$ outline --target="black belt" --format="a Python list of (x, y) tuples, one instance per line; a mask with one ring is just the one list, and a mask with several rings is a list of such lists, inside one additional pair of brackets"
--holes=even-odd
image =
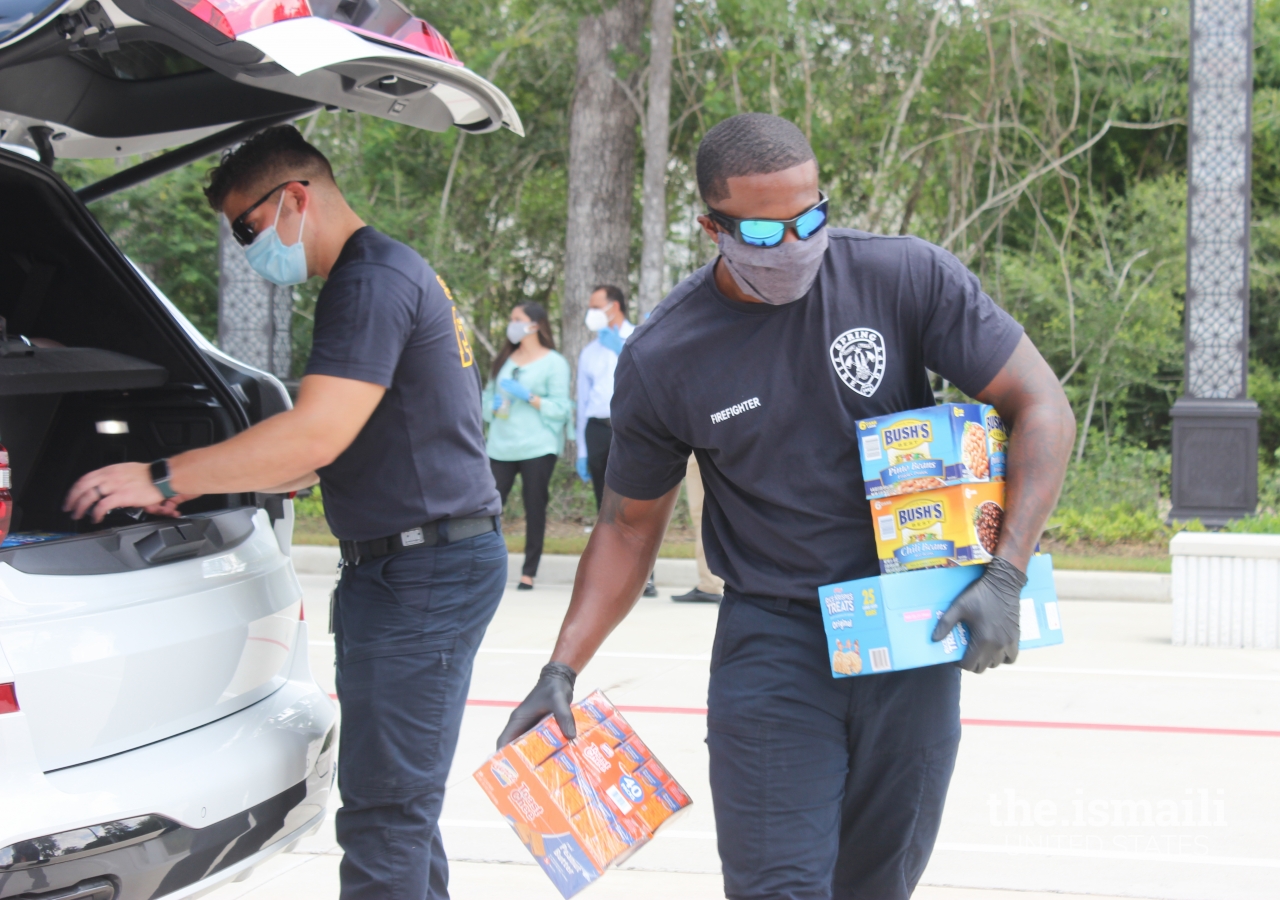
[(595, 422), (607, 427), (611, 428), (611, 418), (589, 417), (588, 422)]
[(339, 541), (342, 562), (348, 565), (356, 565), (419, 546), (432, 547), (456, 542), (500, 529), (497, 516), (442, 519), (392, 535), (367, 541)]

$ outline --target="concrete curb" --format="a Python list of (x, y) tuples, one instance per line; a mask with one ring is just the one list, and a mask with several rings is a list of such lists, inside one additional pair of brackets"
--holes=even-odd
[[(1166, 574), (1062, 570), (1054, 573), (1057, 592), (1061, 600), (1100, 600), (1142, 602), (1171, 602), (1171, 576)], [(334, 574), (340, 556), (336, 547), (305, 545), (294, 545), (292, 554), (296, 571), (300, 574)], [(655, 581), (660, 588), (688, 590), (697, 583), (696, 562), (690, 559), (659, 559), (656, 564)], [(537, 580), (537, 584), (565, 586), (573, 583), (579, 559), (576, 555), (543, 555)], [(510, 555), (508, 584), (518, 581), (523, 560), (523, 554)]]
[(1171, 603), (1172, 576), (1168, 574), (1075, 570), (1056, 570), (1054, 574), (1056, 590), (1061, 600), (1100, 600)]
[[(292, 556), (296, 572), (300, 574), (333, 574), (337, 569), (339, 554), (336, 547), (308, 545), (293, 545)], [(661, 559), (656, 564), (655, 581), (658, 587), (691, 589), (697, 582), (696, 561), (689, 559)], [(565, 586), (573, 584), (579, 560), (579, 556), (546, 554), (542, 558), (536, 582), (540, 584)], [(512, 554), (509, 558), (508, 583), (513, 584), (519, 580), (523, 559), (523, 554)]]

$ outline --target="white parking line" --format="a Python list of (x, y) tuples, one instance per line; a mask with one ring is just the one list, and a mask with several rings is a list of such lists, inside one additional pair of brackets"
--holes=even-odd
[[(1170, 854), (1046, 847), (969, 843), (938, 842), (934, 850), (949, 852), (1100, 859), (1220, 866), (1238, 868), (1280, 868), (1280, 859), (1235, 857), (1189, 854)], [(506, 830), (510, 827), (506, 822), (441, 819), (439, 824), (444, 827)], [(715, 831), (660, 830), (654, 838), (674, 838), (704, 840), (716, 840)]]
[(1280, 682), (1280, 674), (1220, 673), (1210, 672), (1079, 668), (1059, 667), (1025, 666), (1016, 664), (1009, 667), (1001, 667), (998, 671), (1006, 671), (1015, 673), (1056, 674), (1127, 677), (1149, 677), (1162, 678)]
[(1189, 854), (1171, 854), (1079, 849), (1072, 848), (940, 842), (935, 845), (935, 850), (968, 853), (999, 854), (1022, 856), (1043, 856), (1154, 862), (1249, 868), (1280, 868), (1280, 859), (1227, 857), (1221, 856)]
[[(490, 829), (506, 830), (511, 828), (509, 823), (480, 820), (463, 820), (441, 819), (438, 824), (443, 827)], [(661, 830), (654, 837), (659, 838), (675, 837), (689, 839), (716, 840), (716, 832), (677, 830)]]

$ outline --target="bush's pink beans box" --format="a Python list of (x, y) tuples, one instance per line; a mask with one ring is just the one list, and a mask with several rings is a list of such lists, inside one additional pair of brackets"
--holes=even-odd
[[(859, 450), (867, 500), (942, 488), (965, 483), (1004, 481), (1006, 435), (1003, 424), (993, 407), (976, 404), (944, 404), (933, 407), (907, 411), (857, 421)], [(998, 437), (993, 444), (989, 421)]]
[[(954, 599), (986, 570), (984, 566), (927, 569), (855, 580), (818, 589), (833, 677), (851, 677), (956, 662), (962, 658), (968, 643), (967, 630), (960, 624), (940, 642), (932, 642), (934, 626)], [(1050, 555), (1035, 555), (1027, 568), (1028, 581), (1020, 597), (1020, 651), (1058, 644), (1064, 640)]]

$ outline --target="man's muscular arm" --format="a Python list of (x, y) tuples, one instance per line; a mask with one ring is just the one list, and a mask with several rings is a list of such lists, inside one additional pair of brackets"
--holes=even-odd
[(976, 673), (1017, 659), (1020, 636), (1020, 592), (1026, 583), (1027, 566), (1047, 519), (1058, 498), (1075, 433), (1074, 415), (1056, 377), (1025, 334), (1004, 366), (977, 398), (996, 407), (1009, 430), (1006, 470), (1006, 503), (1001, 535), (995, 555), (980, 578), (959, 594), (936, 624), (932, 637), (935, 642), (943, 639), (959, 622), (969, 626), (969, 641), (960, 666)]
[(605, 487), (599, 519), (579, 564), (570, 604), (549, 663), (542, 669), (538, 683), (522, 703), (513, 711), (497, 743), (500, 748), (535, 726), (545, 716), (552, 713), (565, 735), (572, 739), (577, 734), (570, 707), (576, 676), (616, 626), (625, 618), (637, 601), (653, 566), (679, 491), (678, 486), (659, 499), (644, 501), (626, 498)]
[(1025, 334), (1009, 359), (987, 387), (978, 396), (978, 400), (995, 406), (1009, 430), (1006, 471), (1006, 502), (1001, 536), (996, 554), (1025, 572), (1035, 546), (1058, 499), (1076, 432), (1075, 417), (1064, 392), (1052, 370)]
[(633, 608), (652, 570), (678, 495), (678, 486), (659, 499), (644, 501), (624, 497), (605, 487), (599, 518), (580, 561), (570, 604), (551, 659), (580, 671), (611, 632)]

